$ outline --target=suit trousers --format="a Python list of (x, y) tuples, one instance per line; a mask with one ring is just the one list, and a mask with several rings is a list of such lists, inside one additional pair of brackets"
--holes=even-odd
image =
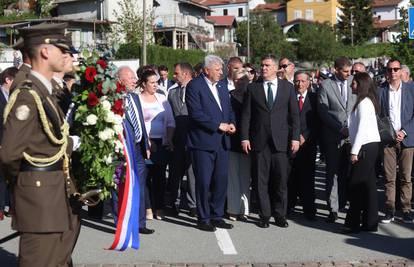
[(351, 174), (348, 183), (348, 193), (350, 206), (346, 216), (345, 225), (351, 229), (358, 230), (361, 226), (366, 230), (376, 230), (378, 223), (378, 207), (377, 198), (376, 175), (375, 169), (376, 161), (378, 156), (379, 144), (378, 142), (365, 144), (361, 147), (360, 154), (358, 161), (351, 166)]
[(326, 161), (326, 195), (328, 207), (329, 211), (334, 212), (338, 212), (339, 209), (345, 208), (346, 204), (346, 182), (350, 165), (349, 160), (349, 144), (346, 143), (341, 145), (337, 143), (325, 143)]
[[(395, 212), (396, 184), (397, 176), (400, 180), (400, 189), (399, 187), (402, 212), (410, 212), (411, 210), (412, 186), (411, 175), (414, 151), (414, 148), (405, 147), (400, 143), (386, 147), (384, 149), (384, 160), (385, 184), (385, 197), (386, 195), (385, 207), (387, 212), (391, 213)], [(399, 175), (397, 175), (397, 164), (399, 167)]]
[[(166, 162), (162, 161), (163, 160), (158, 161), (154, 159), (152, 164), (147, 166), (148, 173), (147, 174), (147, 192), (150, 193), (146, 195), (146, 204), (147, 208), (152, 208), (156, 210), (160, 210), (164, 209), (165, 205), (164, 199), (165, 197), (166, 181)], [(151, 159), (154, 157), (167, 158), (167, 151), (162, 150), (162, 139), (151, 139), (151, 143), (157, 147), (158, 151), (152, 153)], [(154, 155), (159, 154), (156, 156)], [(165, 153), (165, 155), (162, 154)]]
[(193, 166), (195, 177), (196, 199), (198, 218), (198, 220), (207, 223), (211, 220), (220, 219), (223, 217), (228, 181), (228, 152), (221, 148), (217, 151), (213, 151), (193, 150), (191, 151)]
[(68, 231), (56, 233), (45, 233), (25, 232), (21, 233), (19, 245), (19, 267), (71, 267), (73, 264), (71, 256), (79, 235), (81, 226), (78, 211), (81, 208), (75, 199), (70, 211), (70, 228)]
[(172, 161), (170, 165), (171, 171), (169, 177), (169, 189), (171, 196), (171, 206), (175, 206), (179, 208), (182, 197), (181, 194), (184, 193), (181, 189), (182, 187), (182, 181), (185, 174), (187, 179), (186, 193), (186, 197), (185, 197), (188, 208), (196, 208), (195, 184), (195, 180), (194, 173), (192, 165), (190, 152), (189, 152), (184, 145), (178, 146), (177, 144), (174, 148)]
[(249, 213), (250, 190), (251, 172), (251, 160), (250, 156), (243, 153), (230, 151), (229, 154), (228, 186), (227, 191), (227, 211), (229, 214), (240, 215), (248, 215)]
[(262, 219), (267, 220), (272, 216), (286, 216), (287, 206), (287, 193), (288, 171), (288, 157), (287, 152), (280, 152), (276, 151), (269, 146), (267, 146), (261, 151), (256, 152), (255, 158), (257, 167), (257, 194), (259, 201), (260, 212), (259, 213)]
[(316, 144), (312, 143), (305, 143), (305, 144), (301, 146), (299, 150), (294, 157), (292, 161), (292, 166), (289, 178), (288, 187), (288, 208), (292, 209), (296, 206), (298, 197), (300, 199), (303, 209), (305, 215), (313, 216), (316, 214), (315, 193), (315, 171), (316, 149)]

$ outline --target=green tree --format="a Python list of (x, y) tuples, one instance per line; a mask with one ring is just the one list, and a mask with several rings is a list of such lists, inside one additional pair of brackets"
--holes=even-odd
[[(262, 56), (268, 54), (273, 54), (277, 57), (286, 56), (291, 58), (294, 57), (294, 52), (293, 45), (285, 40), (285, 37), (280, 26), (272, 15), (268, 13), (253, 13), (250, 18), (250, 48), (251, 62), (255, 63), (259, 63)], [(239, 23), (236, 33), (237, 42), (241, 44), (242, 54), (246, 55), (247, 49), (247, 20)]]
[[(372, 0), (361, 0), (355, 1), (343, 0), (339, 0), (339, 4), (341, 5), (341, 10), (343, 14), (339, 16), (340, 21), (338, 22), (337, 27), (340, 34), (346, 44), (351, 44), (353, 39), (354, 44), (360, 44), (365, 42), (374, 36), (373, 20), (372, 19), (373, 15), (372, 10)], [(353, 38), (351, 31), (352, 25), (353, 23)], [(353, 22), (351, 24), (351, 16)]]
[(137, 4), (137, 0), (122, 0), (118, 2), (120, 8), (120, 12), (113, 11), (116, 18), (117, 23), (113, 24), (112, 30), (112, 34), (109, 36), (113, 43), (121, 41), (122, 37), (119, 33), (123, 34), (124, 39), (126, 43), (137, 43), (141, 44), (143, 35), (144, 23), (146, 23), (146, 28), (148, 33), (152, 34), (153, 14), (150, 14), (145, 22), (143, 21), (142, 16), (142, 11)]
[(297, 52), (297, 56), (299, 60), (310, 61), (320, 64), (334, 60), (337, 56), (340, 50), (341, 44), (337, 42), (335, 33), (334, 33), (332, 28), (329, 24), (325, 23), (326, 24), (300, 24), (298, 32), (292, 36), (297, 40), (296, 44)]

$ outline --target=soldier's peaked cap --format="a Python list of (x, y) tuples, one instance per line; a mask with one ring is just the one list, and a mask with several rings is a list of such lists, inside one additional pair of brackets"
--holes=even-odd
[(65, 50), (69, 50), (69, 47), (65, 38), (65, 30), (69, 24), (66, 23), (43, 23), (37, 25), (20, 29), (19, 30), (20, 35), (24, 38), (24, 47), (26, 48), (30, 47), (34, 45), (47, 44), (51, 44), (56, 46), (61, 49)]

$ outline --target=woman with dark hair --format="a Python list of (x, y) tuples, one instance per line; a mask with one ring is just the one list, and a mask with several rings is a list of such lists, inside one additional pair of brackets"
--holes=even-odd
[(146, 194), (147, 219), (151, 219), (152, 215), (151, 206), (155, 211), (155, 218), (162, 219), (164, 206), (164, 198), (166, 182), (166, 167), (168, 160), (169, 150), (173, 149), (172, 144), (172, 140), (175, 128), (175, 123), (171, 107), (165, 96), (157, 92), (158, 85), (157, 80), (157, 73), (151, 69), (147, 69), (142, 72), (138, 84), (142, 91), (139, 96), (141, 101), (145, 125), (150, 141), (151, 158), (152, 164), (148, 168), (147, 184), (149, 189), (150, 194)]
[(357, 94), (357, 99), (348, 121), (350, 141), (352, 145), (350, 159), (352, 165), (351, 172), (348, 183), (348, 187), (350, 206), (346, 216), (344, 233), (355, 233), (361, 231), (377, 231), (378, 221), (378, 216), (377, 195), (375, 165), (379, 149), (380, 136), (378, 130), (376, 116), (379, 112), (379, 105), (377, 97), (375, 84), (368, 73), (356, 73), (351, 85), (353, 94)]
[(255, 82), (257, 79), (257, 73), (253, 64), (249, 63), (245, 63), (243, 66), (247, 72), (247, 78), (248, 76), (249, 83)]

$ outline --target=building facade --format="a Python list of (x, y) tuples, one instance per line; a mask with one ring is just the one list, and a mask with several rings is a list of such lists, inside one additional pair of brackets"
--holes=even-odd
[(338, 18), (340, 13), (338, 0), (291, 0), (287, 2), (287, 22), (295, 20), (306, 20), (310, 21), (323, 23), (328, 21), (331, 25), (335, 25), (338, 21)]

